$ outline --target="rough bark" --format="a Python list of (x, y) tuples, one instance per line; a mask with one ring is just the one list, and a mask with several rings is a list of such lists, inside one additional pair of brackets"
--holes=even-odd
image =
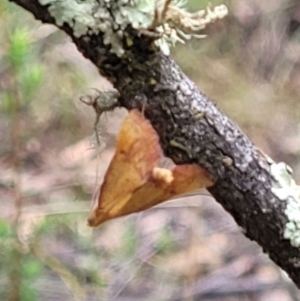
[[(109, 47), (104, 45), (101, 34), (76, 38), (68, 25), (64, 25), (60, 28), (70, 36), (82, 54), (97, 66), (101, 74), (109, 79), (120, 93), (120, 104), (129, 109), (136, 107), (145, 111), (145, 115), (151, 122), (157, 131), (165, 154), (179, 164), (195, 162), (207, 170), (216, 183), (209, 190), (214, 197), (233, 217), (236, 221), (245, 231), (245, 235), (259, 244), (275, 263), (285, 270), (298, 287), (300, 287), (300, 254), (299, 249), (292, 246), (289, 240), (283, 238), (284, 226), (288, 220), (284, 212), (287, 203), (279, 199), (272, 191), (272, 187), (274, 180), (270, 172), (270, 165), (265, 157), (253, 144), (246, 135), (205, 96), (199, 91), (195, 85), (181, 70), (171, 58), (163, 55), (152, 48), (150, 38), (144, 37), (137, 37), (134, 32), (128, 29), (128, 33), (133, 37), (135, 46), (128, 48), (125, 54), (121, 59), (110, 53)], [(45, 6), (41, 6), (36, 0), (12, 0), (35, 15), (35, 17), (43, 22), (55, 24), (55, 20), (50, 16)]]

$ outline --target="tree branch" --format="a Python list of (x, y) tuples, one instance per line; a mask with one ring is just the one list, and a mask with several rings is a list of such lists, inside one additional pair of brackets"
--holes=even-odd
[(49, 6), (43, 6), (36, 0), (11, 0), (34, 14), (35, 17), (43, 22), (55, 24), (70, 36), (82, 54), (97, 66), (101, 74), (111, 81), (120, 94), (119, 104), (129, 109), (135, 108), (144, 109), (145, 114), (158, 133), (165, 154), (178, 164), (195, 162), (207, 170), (214, 180), (214, 186), (208, 189), (215, 198), (234, 218), (245, 231), (245, 235), (259, 243), (270, 258), (286, 271), (298, 287), (300, 287), (300, 237), (298, 220), (300, 219), (299, 190), (291, 178), (289, 169), (283, 163), (277, 164), (260, 152), (232, 121), (216, 108), (214, 104), (198, 90), (194, 83), (187, 77), (170, 57), (163, 54), (153, 43), (153, 37), (142, 35), (130, 26), (126, 26), (122, 35), (123, 53), (117, 53), (110, 43), (105, 42), (105, 31), (89, 31), (79, 36), (69, 22), (60, 23), (48, 12), (52, 1), (43, 0)]

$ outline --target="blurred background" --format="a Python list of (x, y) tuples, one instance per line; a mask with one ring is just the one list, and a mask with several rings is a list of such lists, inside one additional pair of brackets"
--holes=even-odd
[[(117, 110), (102, 117), (99, 127), (101, 135), (101, 151), (100, 156), (94, 147), (93, 126), (95, 115), (93, 109), (79, 101), (80, 96), (95, 93), (92, 89), (106, 90), (110, 88), (109, 82), (99, 76), (95, 67), (81, 56), (67, 36), (52, 26), (42, 24), (20, 8), (4, 0), (0, 1), (0, 300), (19, 301), (117, 300), (128, 301), (146, 300), (225, 301), (300, 301), (300, 294), (284, 273), (274, 265), (255, 243), (246, 239), (231, 217), (207, 194), (172, 201), (142, 213), (110, 221), (93, 231), (87, 227), (86, 221), (93, 192), (100, 184), (114, 149), (116, 132), (127, 111)], [(212, 100), (265, 152), (277, 161), (284, 161), (294, 169), (295, 177), (300, 183), (300, 2), (295, 0), (227, 0), (230, 15), (207, 29), (208, 38), (201, 40), (193, 40), (172, 50), (172, 55), (181, 67)], [(217, 1), (190, 0), (188, 5), (193, 9), (202, 8), (209, 2), (215, 6)]]

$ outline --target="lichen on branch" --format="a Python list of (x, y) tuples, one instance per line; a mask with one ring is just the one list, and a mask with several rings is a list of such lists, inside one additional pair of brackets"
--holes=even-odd
[(186, 0), (78, 0), (38, 0), (43, 5), (49, 5), (49, 12), (55, 19), (58, 26), (61, 26), (66, 23), (73, 28), (75, 36), (79, 37), (83, 35), (103, 33), (104, 39), (104, 43), (111, 46), (111, 51), (120, 57), (124, 54), (124, 43), (131, 44), (132, 40), (127, 35), (125, 30), (129, 25), (139, 33), (153, 37), (154, 45), (160, 49), (167, 56), (170, 52), (170, 47), (179, 42), (183, 43), (192, 37), (201, 38), (206, 36), (200, 33), (209, 24), (227, 15), (228, 11), (226, 5), (221, 5), (214, 8), (207, 7), (206, 9), (191, 13), (185, 10)]
[(292, 169), (287, 165), (284, 162), (276, 163), (272, 160), (268, 158), (271, 165), (271, 175), (274, 177), (275, 181), (273, 184), (272, 191), (280, 200), (286, 202), (286, 208), (284, 212), (287, 218), (287, 221), (284, 226), (284, 230), (283, 237), (290, 240), (291, 245), (295, 247), (300, 247), (300, 188), (292, 177)]

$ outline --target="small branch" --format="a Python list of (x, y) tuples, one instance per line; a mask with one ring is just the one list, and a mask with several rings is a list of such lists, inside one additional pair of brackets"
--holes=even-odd
[[(197, 163), (208, 171), (214, 181), (214, 186), (209, 190), (215, 198), (234, 218), (245, 231), (245, 235), (259, 243), (272, 260), (288, 273), (298, 287), (300, 287), (300, 236), (297, 216), (300, 216), (299, 191), (292, 179), (288, 168), (283, 164), (276, 164), (261, 153), (231, 120), (221, 112), (216, 107), (207, 97), (197, 90), (195, 85), (181, 70), (171, 58), (160, 52), (153, 42), (153, 37), (141, 35), (133, 25), (122, 29), (121, 39), (117, 44), (108, 43), (105, 30), (96, 32), (90, 29), (86, 34), (79, 34), (72, 29), (72, 23), (61, 23), (57, 25), (70, 36), (82, 54), (97, 66), (101, 74), (111, 81), (120, 94), (119, 104), (129, 109), (135, 108), (144, 109), (145, 114), (157, 131), (165, 154), (177, 163)], [(55, 24), (55, 20), (49, 13), (49, 6), (43, 6), (36, 0), (12, 0), (34, 14), (36, 18), (44, 22)], [(118, 49), (121, 40), (124, 48)], [(110, 7), (107, 11), (112, 12), (115, 7)], [(111, 34), (116, 36), (117, 32), (112, 31)], [(78, 25), (75, 21), (74, 28)], [(111, 0), (112, 3), (119, 3)]]

